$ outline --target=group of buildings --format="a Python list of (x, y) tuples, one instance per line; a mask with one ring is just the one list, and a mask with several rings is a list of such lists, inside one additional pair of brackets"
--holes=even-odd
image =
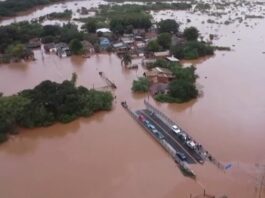
[[(143, 29), (134, 29), (131, 34), (124, 34), (121, 36), (114, 38), (112, 32), (107, 28), (100, 28), (102, 29), (97, 29), (96, 33), (99, 38), (98, 45), (101, 51), (108, 51), (109, 49), (114, 52), (119, 56), (121, 56), (126, 53), (130, 54), (132, 58), (137, 57), (142, 58), (142, 65), (146, 66), (153, 63), (158, 59), (164, 59), (170, 62), (178, 62), (178, 59), (170, 55), (170, 51), (168, 50), (160, 52), (155, 52), (150, 55), (150, 53), (147, 55), (145, 50), (149, 41), (156, 39), (156, 31), (151, 31), (147, 32)], [(143, 76), (147, 77), (151, 84), (150, 88), (150, 92), (153, 96), (159, 93), (164, 93), (168, 90), (168, 86), (169, 82), (175, 78), (171, 71), (165, 68), (155, 67), (145, 72)], [(44, 49), (46, 53), (54, 53), (60, 57), (63, 58), (71, 55), (71, 51), (66, 43), (61, 42), (59, 43), (52, 43), (44, 44)], [(85, 40), (81, 42), (85, 53), (83, 56), (88, 57), (95, 52), (95, 46)], [(31, 45), (36, 46), (37, 44), (33, 42)]]

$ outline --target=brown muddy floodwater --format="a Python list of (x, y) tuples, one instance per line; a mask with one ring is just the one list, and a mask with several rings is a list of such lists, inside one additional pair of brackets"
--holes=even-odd
[[(137, 71), (128, 71), (122, 68), (119, 60), (114, 54), (110, 55), (106, 54), (95, 55), (88, 59), (77, 57), (61, 59), (54, 55), (46, 55), (42, 62), (40, 50), (35, 51), (37, 61), (28, 63), (20, 63), (0, 66), (0, 91), (7, 95), (13, 94), (23, 89), (32, 88), (42, 81), (47, 79), (60, 82), (66, 79), (70, 79), (73, 72), (78, 74), (77, 84), (92, 88), (101, 88), (106, 85), (99, 76), (97, 72), (102, 71), (117, 84), (118, 89), (112, 92), (118, 97), (111, 112), (100, 112), (89, 118), (82, 118), (68, 124), (57, 124), (48, 128), (28, 129), (22, 130), (20, 135), (13, 137), (6, 143), (0, 145), (0, 197), (7, 198), (88, 198), (117, 198), (124, 197), (133, 198), (138, 197), (151, 198), (183, 198), (202, 193), (203, 189), (216, 196), (227, 195), (231, 198), (256, 198), (261, 192), (261, 197), (265, 197), (265, 189), (259, 190), (265, 162), (265, 136), (264, 132), (265, 122), (265, 90), (263, 86), (265, 82), (265, 55), (261, 52), (265, 52), (265, 20), (253, 21), (249, 22), (254, 28), (248, 28), (242, 24), (237, 26), (223, 26), (220, 30), (223, 36), (216, 42), (234, 47), (232, 52), (216, 52), (215, 56), (205, 60), (197, 62), (198, 86), (203, 92), (202, 96), (196, 100), (183, 104), (157, 104), (150, 97), (149, 101), (168, 115), (187, 131), (219, 160), (224, 163), (232, 163), (232, 168), (224, 173), (211, 164), (191, 166), (198, 176), (197, 182), (184, 177), (171, 158), (119, 105), (120, 101), (127, 100), (129, 105), (134, 109), (143, 108), (143, 99), (148, 99), (147, 95), (133, 95), (130, 90), (132, 81), (143, 74), (142, 67)], [(208, 32), (207, 28), (202, 25), (203, 33)], [(231, 33), (236, 30), (236, 34)]]

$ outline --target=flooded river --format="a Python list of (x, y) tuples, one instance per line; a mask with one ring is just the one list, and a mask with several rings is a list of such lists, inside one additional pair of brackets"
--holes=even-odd
[[(106, 85), (97, 73), (102, 71), (119, 87), (112, 93), (117, 96), (112, 112), (100, 112), (89, 118), (82, 118), (68, 124), (57, 124), (47, 128), (43, 128), (22, 130), (20, 135), (13, 137), (6, 143), (0, 145), (0, 197), (17, 198), (44, 198), (48, 197), (65, 198), (77, 197), (82, 198), (92, 197), (99, 198), (135, 197), (170, 198), (178, 197), (183, 198), (201, 194), (205, 188), (208, 193), (218, 196), (227, 195), (232, 198), (254, 198), (259, 196), (262, 175), (265, 168), (265, 136), (264, 132), (265, 122), (265, 68), (264, 64), (265, 56), (265, 38), (264, 33), (265, 21), (256, 19), (248, 22), (253, 27), (247, 27), (243, 24), (223, 25), (216, 31), (208, 25), (200, 23), (203, 18), (198, 18), (194, 15), (176, 11), (175, 17), (183, 18), (188, 17), (192, 19), (191, 25), (196, 25), (204, 35), (212, 31), (222, 36), (214, 43), (232, 47), (233, 51), (229, 52), (217, 52), (214, 57), (196, 62), (197, 72), (200, 77), (198, 81), (198, 86), (204, 94), (196, 100), (183, 104), (158, 104), (146, 95), (138, 95), (132, 94), (130, 89), (133, 80), (142, 75), (143, 69), (128, 71), (122, 68), (120, 61), (114, 54), (105, 54), (95, 55), (88, 59), (77, 57), (61, 59), (54, 55), (48, 55), (42, 60), (40, 50), (35, 51), (36, 61), (28, 63), (20, 63), (0, 66), (0, 91), (6, 95), (13, 94), (23, 89), (32, 88), (40, 82), (47, 79), (60, 82), (66, 79), (70, 79), (73, 72), (78, 74), (77, 84), (92, 88), (100, 89)], [(224, 163), (232, 163), (232, 168), (223, 173), (211, 164), (199, 165), (193, 165), (192, 169), (199, 175), (197, 181), (184, 177), (171, 158), (119, 105), (120, 101), (127, 100), (129, 105), (134, 109), (143, 108), (143, 99), (148, 100), (168, 115), (187, 131), (219, 160)], [(22, 17), (35, 16), (38, 11)], [(261, 197), (265, 197), (265, 190), (263, 189)], [(134, 60), (137, 64), (141, 60)], [(161, 18), (167, 16), (160, 14)]]

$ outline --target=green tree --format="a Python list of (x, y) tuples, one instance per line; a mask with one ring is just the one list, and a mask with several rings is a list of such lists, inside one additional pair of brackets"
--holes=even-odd
[(159, 45), (163, 47), (163, 49), (169, 49), (171, 44), (171, 34), (169, 33), (162, 33), (158, 35), (157, 41)]
[(132, 60), (131, 55), (129, 53), (125, 53), (122, 57), (121, 64), (124, 64), (126, 66), (130, 64), (131, 64)]
[(87, 32), (91, 33), (95, 33), (97, 28), (97, 24), (95, 20), (89, 20), (87, 23), (86, 21), (85, 28), (87, 31)]
[(73, 24), (69, 23), (62, 26), (64, 27), (61, 27), (61, 32), (59, 36), (58, 34), (59, 38), (59, 41), (68, 43), (72, 40), (75, 39), (82, 40), (83, 38), (83, 32), (79, 32), (77, 26)]
[(19, 58), (19, 59), (24, 57), (25, 53), (26, 53), (26, 49), (24, 45), (22, 44), (13, 44), (9, 45), (6, 51), (6, 53), (12, 56), (12, 57)]
[(184, 50), (184, 45), (182, 44), (178, 44), (174, 46), (172, 46), (170, 52), (171, 50), (171, 54), (173, 54), (176, 58), (181, 59), (183, 59), (185, 57), (184, 52), (183, 48)]
[(74, 73), (76, 72), (72, 73), (71, 82), (74, 86), (75, 85), (78, 77), (76, 73)]
[(19, 114), (21, 114), (21, 113), (25, 107), (30, 101), (25, 98), (21, 96), (2, 96), (4, 97), (0, 97), (0, 142), (7, 140), (8, 136), (9, 133), (14, 131), (14, 130), (16, 127), (16, 121)]
[(182, 102), (184, 102), (189, 101), (189, 100), (197, 97), (198, 95), (198, 90), (197, 90), (195, 85), (194, 84), (190, 82), (185, 80), (179, 79), (180, 80), (175, 80), (170, 83), (169, 86), (169, 92), (170, 96), (171, 96), (178, 99)]
[(147, 78), (145, 77), (139, 77), (138, 79), (133, 81), (132, 90), (135, 92), (147, 92), (149, 88), (149, 82)]
[(187, 29), (186, 27), (183, 34), (185, 38), (189, 41), (197, 41), (199, 34), (199, 32), (197, 28), (195, 27), (188, 27)]
[(171, 19), (165, 19), (167, 20), (163, 20), (158, 23), (158, 29), (160, 33), (166, 32), (169, 33), (174, 33), (178, 32), (178, 30), (179, 26), (175, 20)]
[(97, 44), (98, 42), (99, 44), (99, 39), (96, 34), (85, 34), (84, 37), (84, 39), (88, 41), (93, 45)]
[(83, 46), (81, 42), (79, 42), (81, 41), (77, 39), (73, 39), (70, 43), (69, 47), (70, 47), (71, 52), (74, 54), (80, 54), (83, 50)]
[(47, 25), (43, 26), (43, 31), (42, 29), (41, 36), (44, 37), (49, 36), (53, 36), (60, 35), (61, 33), (61, 27), (58, 25)]
[(160, 51), (160, 46), (157, 40), (154, 40), (150, 41), (147, 45), (147, 50), (150, 52), (156, 52)]

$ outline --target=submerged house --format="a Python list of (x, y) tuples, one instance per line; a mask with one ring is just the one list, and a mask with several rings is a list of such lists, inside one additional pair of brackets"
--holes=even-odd
[(81, 42), (81, 43), (83, 47), (85, 54), (93, 54), (95, 51), (94, 46), (88, 41), (84, 40), (82, 41)]
[(34, 38), (30, 40), (27, 45), (28, 48), (37, 48), (41, 47), (41, 42), (39, 38)]
[(110, 29), (106, 28), (99, 28), (101, 29), (97, 29), (96, 32), (99, 36), (106, 36), (104, 37), (108, 36), (107, 37), (112, 35), (112, 33)]
[(156, 59), (147, 59), (143, 58), (142, 61), (142, 66), (149, 67), (147, 66), (151, 65), (156, 62)]
[(154, 57), (159, 58), (168, 57), (170, 54), (169, 50), (165, 50), (167, 51), (158, 52), (154, 52)]
[(100, 38), (100, 40), (99, 44), (101, 48), (105, 49), (111, 45), (111, 43), (109, 39), (105, 37), (101, 37), (103, 38)]
[(121, 55), (129, 51), (131, 49), (127, 46), (129, 45), (127, 45), (122, 42), (117, 42), (119, 43), (116, 43), (112, 45), (113, 49), (117, 52), (118, 55)]
[(120, 41), (127, 45), (133, 45), (134, 44), (134, 40), (133, 37), (128, 37), (130, 36), (126, 37), (123, 37), (119, 40), (122, 40)]
[(55, 44), (56, 52), (57, 55), (62, 58), (65, 57), (70, 56), (71, 54), (69, 47), (66, 43), (60, 42), (62, 43), (59, 43)]
[(56, 50), (55, 43), (46, 43), (48, 44), (44, 44), (44, 49), (46, 53), (53, 53), (54, 52), (55, 54)]
[(168, 83), (155, 83), (151, 85), (149, 89), (150, 92), (152, 96), (159, 94), (164, 94), (168, 93), (169, 89)]
[(170, 62), (174, 62), (172, 63), (176, 62), (174, 63), (179, 62), (179, 59), (175, 58), (177, 57), (172, 56), (170, 57), (166, 57), (166, 60)]
[(174, 77), (174, 76), (170, 70), (164, 68), (156, 67), (152, 69), (151, 70), (144, 73), (144, 75), (148, 78), (151, 83), (168, 83), (175, 78)]

